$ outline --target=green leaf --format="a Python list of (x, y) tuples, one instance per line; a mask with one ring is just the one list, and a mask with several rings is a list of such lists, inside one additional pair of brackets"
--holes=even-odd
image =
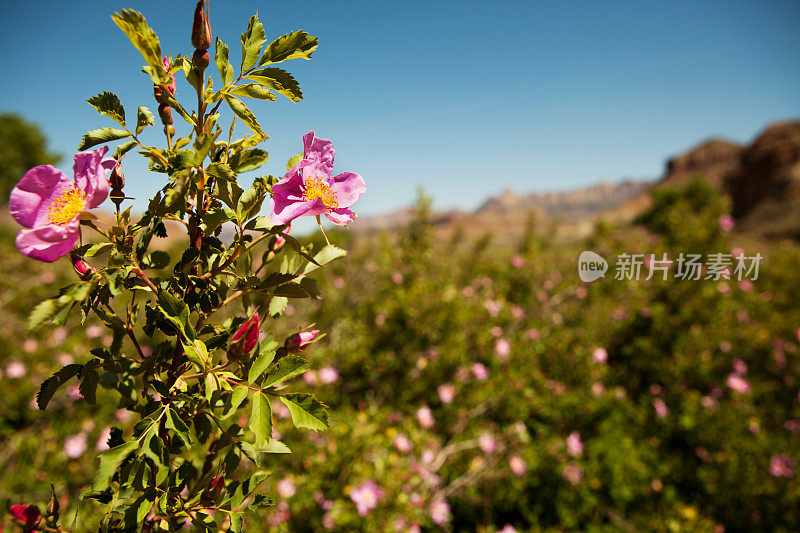
[(125, 130), (108, 127), (98, 129), (89, 131), (83, 135), (81, 142), (78, 147), (79, 152), (85, 150), (93, 146), (107, 142), (124, 138), (130, 137), (130, 134)]
[(221, 207), (216, 207), (205, 213), (201, 225), (205, 236), (211, 236), (219, 226), (228, 221), (236, 218), (236, 214), (228, 207), (223, 206)]
[(257, 148), (251, 148), (237, 153), (230, 161), (231, 166), (235, 172), (239, 173), (256, 169), (263, 165), (269, 159), (267, 151)]
[(93, 360), (84, 367), (81, 372), (81, 381), (79, 387), (79, 392), (88, 403), (92, 404), (96, 404), (96, 391), (99, 381), (100, 376), (95, 369), (99, 364), (99, 360)]
[(130, 441), (110, 449), (100, 454), (100, 465), (96, 474), (92, 487), (93, 491), (100, 491), (104, 490), (108, 487), (115, 472), (127, 457), (136, 450), (138, 449), (139, 445), (138, 441)]
[(64, 384), (79, 373), (84, 365), (76, 364), (69, 364), (59, 370), (50, 378), (44, 381), (36, 395), (36, 401), (40, 410), (45, 410), (54, 393)]
[(206, 169), (207, 173), (219, 179), (227, 181), (236, 181), (236, 175), (234, 171), (230, 167), (230, 166), (224, 163), (210, 163)]
[(139, 106), (137, 112), (137, 118), (136, 135), (138, 135), (142, 132), (145, 127), (149, 126), (153, 126), (155, 123), (155, 118), (148, 108), (144, 106)]
[(188, 446), (191, 444), (191, 438), (188, 427), (180, 417), (176, 411), (170, 407), (167, 411), (166, 415), (166, 427), (173, 430), (184, 443)]
[(155, 250), (152, 252), (145, 255), (142, 261), (142, 265), (146, 268), (159, 270), (167, 267), (171, 261), (171, 257), (168, 252), (161, 250)]
[(279, 315), (283, 313), (286, 308), (288, 304), (288, 298), (275, 296), (271, 300), (269, 306), (269, 315), (274, 317)]
[(170, 94), (165, 92), (165, 97), (169, 106), (181, 116), (185, 121), (193, 126), (196, 126), (196, 122), (192, 117), (174, 97)]
[(316, 263), (309, 262), (306, 266), (303, 272), (303, 275), (310, 273), (338, 258), (343, 257), (348, 253), (344, 250), (332, 245), (326, 245), (321, 251), (314, 255), (314, 260)]
[(243, 102), (234, 96), (225, 93), (224, 98), (226, 102), (237, 116), (255, 133), (260, 136), (262, 140), (268, 137), (264, 131), (261, 128), (255, 116)]
[(121, 157), (133, 148), (138, 145), (137, 141), (133, 140), (129, 140), (119, 145), (114, 153), (112, 157), (118, 161), (122, 158)]
[(200, 165), (212, 148), (216, 139), (221, 134), (221, 129), (218, 127), (213, 130), (197, 136), (193, 145), (195, 153), (194, 160), (194, 165)]
[(290, 448), (285, 444), (278, 440), (273, 439), (269, 439), (267, 443), (257, 449), (258, 452), (265, 453), (269, 453), (288, 454), (292, 453)]
[(188, 340), (193, 340), (195, 335), (192, 327), (189, 321), (189, 309), (186, 304), (167, 291), (161, 290), (158, 295), (158, 306), (167, 320), (171, 322), (183, 335)]
[(159, 40), (155, 32), (150, 28), (142, 14), (129, 9), (122, 9), (120, 13), (115, 13), (112, 18), (116, 25), (122, 30), (144, 58), (149, 68), (149, 73), (154, 84), (159, 85), (168, 85), (171, 81), (163, 65), (162, 54)]
[(289, 171), (298, 163), (302, 160), (303, 156), (302, 152), (301, 154), (296, 154), (291, 157), (287, 162), (286, 166), (286, 170)]
[(90, 258), (105, 252), (110, 251), (110, 249), (114, 247), (114, 244), (109, 242), (101, 242), (93, 245), (89, 247), (85, 253), (83, 254), (85, 258)]
[(267, 195), (267, 190), (263, 183), (256, 179), (249, 189), (243, 193), (240, 197), (235, 210), (241, 221), (248, 220), (257, 214), (261, 208), (263, 202)]
[(317, 298), (320, 296), (320, 292), (315, 281), (308, 278), (304, 278), (297, 282), (287, 283), (274, 288), (273, 295), (277, 296), (281, 296), (289, 298)]
[(217, 66), (219, 73), (224, 85), (227, 86), (232, 84), (234, 75), (233, 71), (233, 67), (229, 61), (229, 47), (223, 43), (221, 39), (217, 36), (215, 47), (215, 56), (214, 60)]
[(221, 417), (221, 419), (225, 419), (233, 415), (247, 396), (248, 392), (247, 388), (243, 386), (237, 386), (233, 391), (229, 398), (230, 404), (228, 405), (226, 410)]
[(258, 448), (264, 445), (269, 440), (272, 430), (272, 418), (271, 407), (268, 398), (261, 391), (254, 394), (252, 402), (252, 410), (248, 425), (255, 435), (255, 446)]
[(265, 389), (286, 381), (308, 370), (310, 366), (306, 360), (298, 356), (290, 354), (285, 357), (268, 373), (261, 386)]
[(291, 74), (277, 67), (266, 67), (254, 71), (246, 77), (271, 88), (295, 102), (302, 100), (303, 96), (299, 84)]
[(45, 323), (53, 318), (64, 306), (59, 304), (56, 299), (48, 299), (38, 304), (34, 309), (28, 319), (27, 327), (27, 331), (32, 331), (38, 328)]
[(231, 90), (227, 91), (227, 94), (249, 97), (265, 100), (276, 101), (276, 96), (271, 90), (257, 83), (249, 83), (247, 84), (233, 87)]
[(192, 343), (184, 343), (183, 346), (187, 357), (191, 362), (197, 364), (202, 369), (206, 368), (206, 364), (208, 360), (208, 352), (204, 343), (201, 340), (197, 339)]
[(304, 428), (314, 430), (324, 430), (329, 428), (329, 415), (327, 411), (327, 406), (322, 403), (311, 394), (303, 393), (292, 393), (280, 397), (280, 399), (286, 406), (290, 412), (293, 424), (299, 428)]
[(262, 45), (266, 42), (264, 29), (256, 14), (249, 20), (247, 30), (241, 35), (242, 51), (242, 56), (241, 71), (244, 72), (255, 66), (261, 52)]
[(121, 125), (125, 127), (125, 113), (124, 108), (116, 94), (106, 91), (93, 96), (86, 101), (91, 105), (101, 114), (108, 116)]
[(316, 49), (318, 45), (318, 38), (310, 36), (308, 33), (302, 30), (298, 30), (291, 33), (283, 35), (271, 43), (266, 49), (259, 62), (260, 66), (284, 61), (295, 58), (310, 59), (312, 54)]
[(232, 209), (236, 209), (239, 201), (243, 193), (243, 191), (236, 181), (228, 181), (220, 179), (214, 183), (214, 195)]
[(274, 359), (275, 355), (275, 349), (263, 349), (251, 366), (248, 375), (248, 382), (251, 384), (255, 383), (256, 381), (270, 365)]

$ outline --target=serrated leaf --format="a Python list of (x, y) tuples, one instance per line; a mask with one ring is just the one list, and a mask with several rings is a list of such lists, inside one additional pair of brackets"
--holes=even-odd
[(238, 173), (256, 169), (263, 165), (269, 159), (268, 152), (259, 148), (251, 148), (238, 153), (231, 159), (230, 164), (233, 170)]
[(332, 245), (326, 245), (321, 251), (314, 255), (314, 259), (315, 263), (309, 262), (306, 266), (303, 272), (303, 275), (308, 274), (338, 258), (346, 256), (347, 252), (344, 250)]
[(36, 395), (36, 402), (40, 410), (45, 410), (52, 397), (58, 389), (73, 377), (77, 375), (84, 366), (80, 364), (69, 364), (59, 370), (50, 378), (44, 381)]
[(269, 306), (269, 315), (274, 317), (279, 315), (283, 313), (286, 308), (288, 304), (288, 298), (275, 296), (271, 300)]
[(186, 304), (167, 291), (161, 290), (158, 295), (158, 306), (165, 318), (173, 324), (184, 336), (188, 340), (194, 339), (194, 332), (189, 320), (189, 309)]
[(251, 384), (255, 383), (272, 362), (275, 356), (275, 349), (262, 349), (262, 350), (252, 364), (248, 374), (248, 382)]
[(255, 133), (260, 136), (262, 140), (268, 137), (264, 131), (261, 128), (255, 116), (243, 102), (234, 96), (225, 93), (224, 99), (234, 113)]
[(234, 171), (230, 167), (230, 166), (224, 163), (210, 163), (206, 169), (207, 173), (219, 179), (227, 181), (236, 181), (236, 175)]
[(277, 99), (274, 93), (268, 88), (256, 83), (247, 83), (247, 84), (234, 87), (226, 92), (229, 94), (240, 96), (250, 97), (264, 100), (275, 101)]
[(119, 145), (118, 146), (112, 157), (118, 161), (122, 158), (121, 157), (133, 148), (138, 145), (137, 141), (133, 140), (129, 140)]
[(268, 373), (261, 386), (265, 389), (286, 381), (306, 371), (310, 368), (308, 361), (296, 355), (290, 354), (279, 361), (272, 370)]
[(237, 410), (247, 396), (248, 392), (247, 388), (243, 386), (237, 386), (230, 395), (229, 400), (229, 404), (220, 419), (225, 419), (233, 415)]
[(221, 39), (217, 36), (215, 46), (215, 56), (214, 60), (217, 66), (219, 73), (224, 85), (230, 85), (233, 81), (233, 67), (229, 61), (229, 51), (228, 46), (223, 43)]
[(288, 454), (292, 453), (290, 448), (282, 442), (278, 440), (273, 439), (269, 439), (267, 443), (257, 449), (257, 452), (263, 453), (267, 453)]
[(247, 75), (247, 77), (268, 87), (285, 96), (295, 102), (302, 100), (303, 95), (298, 82), (291, 74), (277, 67), (266, 67), (254, 71)]
[(151, 111), (147, 107), (143, 106), (139, 106), (137, 112), (137, 119), (136, 134), (138, 135), (142, 132), (145, 127), (149, 126), (153, 126), (155, 123), (155, 118)]
[(240, 220), (248, 220), (258, 213), (267, 195), (266, 188), (257, 178), (248, 190), (241, 194), (235, 209)]
[(184, 443), (188, 446), (191, 444), (191, 438), (188, 426), (183, 421), (175, 410), (170, 407), (166, 413), (166, 427), (173, 430)]
[(241, 35), (242, 51), (242, 56), (241, 71), (244, 72), (255, 66), (261, 52), (262, 45), (266, 42), (265, 31), (262, 24), (259, 20), (257, 14), (249, 19), (247, 30)]
[(100, 464), (93, 482), (92, 488), (95, 492), (104, 490), (108, 487), (115, 472), (127, 457), (136, 450), (138, 449), (139, 445), (138, 441), (130, 441), (110, 449), (100, 454)]
[(271, 407), (268, 398), (261, 391), (254, 394), (252, 401), (252, 408), (251, 415), (248, 422), (248, 426), (253, 432), (255, 436), (255, 444), (256, 448), (263, 446), (270, 438), (272, 431), (272, 416)]
[(296, 58), (309, 59), (318, 46), (318, 38), (310, 36), (308, 33), (302, 30), (297, 30), (276, 39), (267, 47), (259, 62), (259, 65), (264, 65), (276, 63)]
[(151, 79), (155, 85), (168, 85), (171, 81), (163, 64), (161, 48), (157, 35), (148, 24), (142, 14), (130, 9), (122, 9), (120, 13), (115, 13), (112, 18), (116, 25), (122, 30), (144, 58), (149, 68)]
[(236, 214), (229, 208), (224, 206), (222, 207), (216, 207), (205, 213), (203, 219), (201, 226), (205, 235), (210, 236), (219, 226), (228, 221), (236, 218)]
[(48, 299), (38, 304), (34, 309), (28, 319), (27, 327), (27, 331), (33, 331), (54, 317), (63, 307), (55, 299)]
[(125, 127), (125, 113), (124, 108), (116, 94), (106, 91), (93, 96), (86, 101), (91, 105), (101, 114), (108, 116), (121, 125)]
[(315, 398), (313, 395), (305, 393), (292, 393), (280, 397), (280, 399), (289, 410), (294, 425), (299, 428), (304, 428), (314, 430), (324, 430), (329, 428), (329, 415), (327, 411), (327, 406)]
[(79, 392), (88, 403), (92, 404), (96, 404), (96, 391), (99, 381), (100, 376), (94, 367), (90, 366), (87, 364), (81, 372), (81, 381), (79, 387)]
[(93, 146), (107, 142), (124, 138), (130, 137), (130, 134), (125, 130), (108, 127), (92, 130), (83, 135), (81, 142), (78, 147), (79, 152), (85, 150)]
[(293, 282), (280, 285), (273, 290), (273, 295), (291, 298), (317, 298), (321, 295), (315, 280), (308, 278), (304, 278), (297, 282)]

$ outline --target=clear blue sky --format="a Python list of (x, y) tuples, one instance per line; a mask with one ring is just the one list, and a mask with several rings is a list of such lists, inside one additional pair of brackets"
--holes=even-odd
[[(471, 208), (507, 186), (519, 191), (562, 189), (620, 177), (658, 177), (666, 158), (709, 136), (720, 135), (742, 142), (750, 139), (771, 120), (800, 117), (800, 4), (797, 0), (749, 2), (538, 2), (516, 1), (318, 2), (267, 2), (212, 0), (212, 30), (231, 46), (232, 63), (239, 65), (239, 36), (257, 8), (269, 39), (300, 27), (321, 38), (313, 60), (284, 63), (300, 81), (306, 97), (301, 104), (254, 102), (253, 109), (272, 138), (264, 145), (272, 157), (266, 171), (283, 174), (286, 158), (300, 150), (300, 136), (311, 128), (334, 141), (337, 171), (359, 171), (370, 188), (355, 210), (369, 215), (409, 204), (419, 183), (435, 198), (435, 206)], [(189, 35), (194, 2), (189, 0), (109, 2), (0, 0), (1, 110), (17, 111), (42, 126), (53, 146), (69, 160), (84, 131), (112, 124), (83, 101), (103, 89), (118, 93), (130, 116), (140, 103), (155, 109), (150, 81), (138, 70), (143, 60), (109, 18), (114, 11), (127, 6), (142, 11), (160, 36), (164, 52), (190, 54)], [(143, 199), (161, 186), (163, 176), (146, 173), (143, 163), (127, 164), (128, 193)], [(178, 75), (178, 94), (189, 107), (193, 101), (187, 83)], [(148, 140), (160, 143), (163, 136), (153, 127)]]

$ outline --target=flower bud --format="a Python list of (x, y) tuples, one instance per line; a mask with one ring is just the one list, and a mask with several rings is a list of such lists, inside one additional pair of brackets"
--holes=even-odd
[(163, 63), (164, 67), (167, 71), (171, 81), (170, 85), (166, 86), (166, 88), (171, 95), (174, 95), (176, 90), (176, 80), (174, 75), (168, 72), (170, 65), (168, 57), (164, 56), (163, 59)]
[(203, 505), (209, 505), (215, 501), (219, 496), (224, 488), (224, 476), (217, 476), (209, 482), (201, 498)]
[(204, 0), (198, 0), (195, 10), (191, 36), (191, 44), (197, 49), (206, 49), (210, 48), (212, 36), (209, 21), (205, 11)]
[(170, 135), (170, 136), (174, 136), (176, 131), (174, 126), (169, 124), (164, 126), (164, 133)]
[(192, 62), (195, 67), (202, 71), (206, 69), (210, 62), (210, 55), (208, 51), (204, 49), (197, 49), (193, 54), (192, 58)]
[(291, 336), (286, 339), (284, 346), (288, 351), (293, 352), (300, 351), (313, 341), (319, 335), (319, 330), (311, 330), (306, 332), (301, 332)]
[(12, 505), (9, 509), (10, 513), (20, 526), (22, 526), (24, 531), (31, 531), (36, 527), (41, 518), (41, 514), (38, 508), (32, 505)]
[(85, 280), (89, 279), (96, 271), (91, 265), (85, 262), (81, 256), (73, 252), (69, 254), (72, 265), (74, 269), (80, 278), (80, 279)]
[(60, 505), (56, 496), (53, 483), (51, 484), (50, 491), (50, 500), (47, 506), (46, 511), (47, 516), (52, 518), (56, 521), (58, 520), (59, 516)]
[(228, 358), (232, 360), (237, 360), (251, 352), (258, 342), (260, 324), (258, 313), (255, 313), (252, 317), (245, 321), (231, 338), (228, 351)]
[(161, 103), (158, 108), (158, 112), (163, 124), (167, 125), (173, 123), (172, 109), (169, 105)]
[(121, 169), (121, 164), (117, 163), (114, 168), (109, 178), (109, 184), (112, 189), (122, 189), (125, 184), (124, 175)]

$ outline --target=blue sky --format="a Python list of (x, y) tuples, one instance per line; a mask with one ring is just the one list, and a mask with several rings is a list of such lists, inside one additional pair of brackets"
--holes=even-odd
[[(321, 39), (313, 60), (283, 63), (300, 81), (306, 98), (302, 103), (253, 101), (253, 109), (271, 138), (265, 145), (271, 157), (265, 172), (283, 174), (286, 159), (301, 149), (300, 135), (311, 129), (335, 142), (337, 171), (356, 171), (366, 178), (369, 193), (355, 206), (362, 215), (382, 212), (409, 204), (422, 184), (440, 208), (471, 208), (507, 187), (522, 192), (571, 188), (602, 180), (660, 175), (665, 159), (710, 136), (719, 135), (747, 142), (770, 121), (800, 116), (800, 2), (535, 2), (513, 1), (316, 2), (263, 2), (211, 0), (212, 30), (231, 46), (232, 63), (239, 65), (239, 35), (257, 9), (270, 39), (300, 27)], [(54, 149), (70, 159), (84, 131), (112, 124), (83, 101), (103, 89), (118, 93), (130, 116), (139, 104), (155, 109), (150, 81), (139, 70), (143, 60), (109, 18), (123, 6), (141, 11), (159, 34), (164, 52), (188, 54), (193, 1), (0, 1), (0, 43), (3, 71), (0, 87), (0, 110), (18, 112), (42, 126)], [(149, 174), (133, 155), (126, 160), (127, 193), (140, 199), (137, 208), (162, 185), (163, 175)], [(191, 108), (192, 92), (179, 74), (178, 97)], [(147, 141), (161, 144), (160, 130), (152, 128)]]

